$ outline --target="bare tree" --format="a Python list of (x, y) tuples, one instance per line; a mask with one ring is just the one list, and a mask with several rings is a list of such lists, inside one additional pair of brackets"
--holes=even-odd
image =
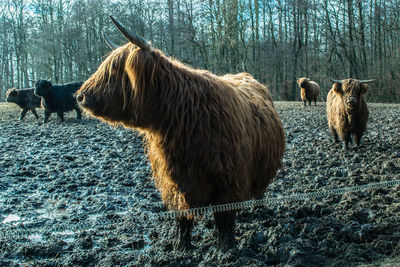
[(400, 39), (400, 2), (396, 0), (276, 0), (207, 0), (122, 0), (118, 1), (94, 0), (5, 0), (0, 2), (0, 97), (11, 86), (23, 87), (31, 85), (29, 80), (52, 77), (58, 83), (85, 79), (96, 69), (102, 58), (109, 50), (102, 40), (101, 31), (105, 31), (118, 43), (125, 42), (109, 22), (108, 15), (118, 16), (125, 25), (151, 41), (154, 46), (190, 65), (220, 74), (231, 72), (248, 71), (258, 79), (269, 85), (276, 99), (295, 100), (300, 97), (295, 81), (298, 76), (310, 76), (322, 85), (323, 97), (330, 85), (328, 77), (343, 78), (373, 78), (377, 81), (370, 87), (369, 101), (400, 101)]

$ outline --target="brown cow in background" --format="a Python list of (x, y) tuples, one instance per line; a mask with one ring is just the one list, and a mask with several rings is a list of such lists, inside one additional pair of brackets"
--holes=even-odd
[(345, 142), (345, 148), (348, 149), (349, 142), (352, 142), (352, 136), (357, 146), (360, 145), (361, 138), (365, 131), (367, 123), (369, 119), (369, 113), (365, 97), (368, 87), (367, 83), (374, 80), (359, 80), (350, 78), (345, 80), (335, 80), (331, 79), (334, 83), (331, 90), (329, 92), (327, 98), (327, 117), (330, 130), (337, 144), (339, 142), (338, 137), (340, 135), (341, 140)]
[[(255, 80), (250, 74), (244, 73), (235, 75), (217, 76), (207, 71), (193, 69), (173, 59), (167, 57), (160, 51), (151, 47), (147, 41), (124, 28), (112, 18), (113, 22), (131, 43), (118, 47), (105, 37), (109, 44), (114, 49), (97, 70), (82, 86), (77, 93), (77, 100), (80, 106), (96, 117), (112, 124), (121, 124), (126, 127), (138, 130), (144, 134), (147, 150), (156, 184), (166, 207), (173, 210), (182, 210), (213, 205), (237, 202), (261, 197), (281, 166), (285, 145), (284, 131), (279, 116), (276, 111), (267, 88)], [(221, 211), (214, 214), (220, 245), (224, 248), (234, 246), (235, 211)], [(190, 233), (193, 226), (193, 217), (189, 215), (178, 219), (177, 228), (178, 239), (174, 248), (186, 248), (191, 246)]]
[(311, 102), (314, 101), (315, 105), (320, 92), (320, 86), (315, 82), (310, 80), (309, 78), (303, 77), (304, 78), (300, 78), (296, 81), (301, 89), (301, 98), (304, 102), (304, 107), (306, 107), (306, 102), (308, 101), (310, 106), (311, 106)]

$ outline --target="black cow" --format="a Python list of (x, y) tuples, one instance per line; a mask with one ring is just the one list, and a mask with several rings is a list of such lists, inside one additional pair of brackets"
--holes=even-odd
[(84, 82), (75, 82), (62, 85), (52, 85), (51, 81), (45, 80), (38, 80), (35, 84), (35, 89), (34, 93), (42, 97), (42, 105), (44, 108), (44, 119), (43, 123), (47, 122), (52, 112), (57, 114), (61, 121), (64, 121), (64, 112), (70, 111), (74, 109), (77, 114), (77, 119), (81, 120), (81, 111), (76, 101), (75, 96), (76, 92)]
[(27, 112), (30, 110), (38, 120), (39, 117), (36, 112), (35, 108), (40, 108), (41, 106), (41, 98), (38, 96), (34, 94), (34, 88), (18, 89), (14, 88), (10, 88), (6, 93), (6, 101), (9, 102), (17, 104), (22, 110), (20, 114), (19, 120), (23, 120)]

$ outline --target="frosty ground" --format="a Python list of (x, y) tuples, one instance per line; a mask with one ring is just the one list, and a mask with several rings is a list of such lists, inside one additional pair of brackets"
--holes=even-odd
[[(173, 251), (172, 244), (174, 237), (174, 220), (159, 217), (164, 211), (159, 195), (154, 186), (141, 138), (136, 132), (122, 128), (114, 128), (87, 116), (81, 121), (75, 120), (75, 113), (67, 113), (65, 122), (60, 123), (53, 114), (48, 124), (42, 125), (29, 112), (24, 122), (18, 121), (19, 110), (14, 104), (0, 103), (0, 266), (110, 266), (114, 265), (135, 266), (263, 266), (267, 265), (286, 266), (336, 266), (379, 265), (399, 263), (400, 247), (400, 196), (399, 185), (320, 198), (311, 198), (300, 201), (290, 201), (241, 211), (236, 220), (236, 249), (220, 251), (215, 240), (213, 217), (208, 215), (197, 220), (193, 233), (193, 250)], [(287, 140), (283, 167), (265, 194), (265, 198), (298, 193), (313, 192), (400, 179), (400, 104), (369, 104), (371, 118), (360, 149), (351, 149), (347, 152), (333, 142), (328, 129), (324, 102), (305, 109), (301, 102), (275, 102), (284, 126)]]

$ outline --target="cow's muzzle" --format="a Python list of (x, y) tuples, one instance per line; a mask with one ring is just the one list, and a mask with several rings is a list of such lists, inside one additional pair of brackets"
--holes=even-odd
[(352, 96), (353, 97), (349, 97), (346, 101), (346, 104), (351, 105), (353, 105), (357, 103), (357, 98)]
[(80, 93), (76, 96), (76, 99), (79, 104), (80, 103), (84, 102), (85, 98), (85, 96), (83, 92), (82, 92)]
[(76, 95), (76, 100), (79, 105), (83, 108), (92, 108), (93, 104), (91, 100), (90, 102), (90, 96), (89, 98), (85, 92), (80, 92), (80, 93)]

